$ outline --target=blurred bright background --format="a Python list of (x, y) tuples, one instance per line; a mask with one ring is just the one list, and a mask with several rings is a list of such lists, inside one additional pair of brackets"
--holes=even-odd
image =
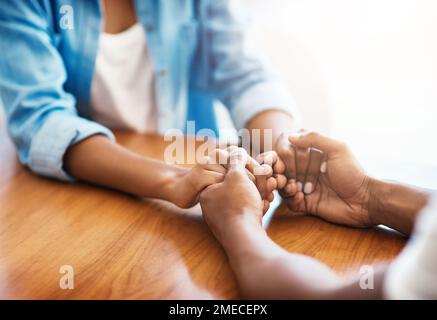
[[(348, 143), (360, 161), (371, 173), (383, 178), (392, 178), (437, 189), (437, 61), (437, 0), (238, 0), (247, 9), (252, 17), (253, 31), (261, 48), (286, 81), (302, 112), (305, 127), (327, 133)], [(429, 173), (434, 170), (434, 177)]]

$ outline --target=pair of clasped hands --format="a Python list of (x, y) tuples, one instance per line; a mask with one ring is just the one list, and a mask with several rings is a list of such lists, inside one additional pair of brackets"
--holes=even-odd
[(360, 227), (371, 226), (371, 219), (368, 208), (369, 186), (369, 178), (358, 164), (349, 150), (344, 144), (313, 132), (304, 132), (287, 136), (282, 136), (277, 140), (276, 151), (266, 152), (253, 159), (242, 148), (232, 147), (225, 149), (217, 149), (196, 166), (214, 177), (215, 182), (205, 187), (200, 193), (199, 199), (205, 219), (210, 226), (214, 226), (215, 232), (224, 224), (225, 216), (232, 220), (242, 216), (255, 216), (255, 223), (261, 224), (263, 214), (268, 210), (270, 202), (273, 201), (273, 190), (278, 190), (288, 207), (295, 212), (304, 212), (318, 216), (331, 222)]

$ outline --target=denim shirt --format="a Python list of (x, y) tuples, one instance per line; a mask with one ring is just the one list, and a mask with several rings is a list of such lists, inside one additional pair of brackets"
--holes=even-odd
[[(90, 92), (98, 46), (98, 40), (103, 28), (102, 10), (100, 0), (15, 0), (0, 2), (0, 93), (7, 117), (8, 131), (18, 149), (20, 161), (38, 174), (65, 180), (73, 180), (63, 169), (63, 157), (68, 147), (92, 135), (103, 134), (114, 140), (111, 130), (91, 120)], [(247, 44), (245, 21), (234, 8), (232, 0), (136, 0), (135, 4), (137, 16), (144, 28), (148, 39), (148, 47), (155, 70), (155, 93), (158, 112), (158, 129), (162, 133), (171, 128), (184, 129), (187, 120), (195, 120), (197, 129), (204, 128), (217, 129), (212, 105), (213, 100), (221, 101), (229, 110), (237, 128), (243, 127), (248, 120), (261, 111), (274, 108), (296, 115), (295, 104), (275, 75)]]

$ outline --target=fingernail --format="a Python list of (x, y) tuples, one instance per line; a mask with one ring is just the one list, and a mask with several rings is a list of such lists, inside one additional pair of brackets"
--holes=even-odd
[(313, 189), (313, 184), (311, 182), (307, 182), (304, 187), (304, 192), (305, 194), (309, 194), (312, 193)]
[(327, 167), (327, 163), (325, 160), (321, 165), (320, 169), (321, 173), (326, 173)]
[(303, 186), (302, 182), (297, 182), (297, 188), (299, 192), (302, 192)]

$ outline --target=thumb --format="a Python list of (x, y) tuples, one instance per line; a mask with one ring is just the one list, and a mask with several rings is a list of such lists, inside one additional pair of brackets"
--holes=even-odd
[(238, 148), (230, 152), (229, 158), (230, 160), (228, 171), (245, 171), (245, 168), (248, 160), (248, 156), (246, 150), (242, 148)]
[(316, 132), (307, 132), (303, 133), (293, 134), (289, 136), (289, 141), (298, 147), (303, 148), (315, 148), (325, 152), (336, 152), (340, 151), (344, 149), (344, 144), (336, 140), (331, 139)]

